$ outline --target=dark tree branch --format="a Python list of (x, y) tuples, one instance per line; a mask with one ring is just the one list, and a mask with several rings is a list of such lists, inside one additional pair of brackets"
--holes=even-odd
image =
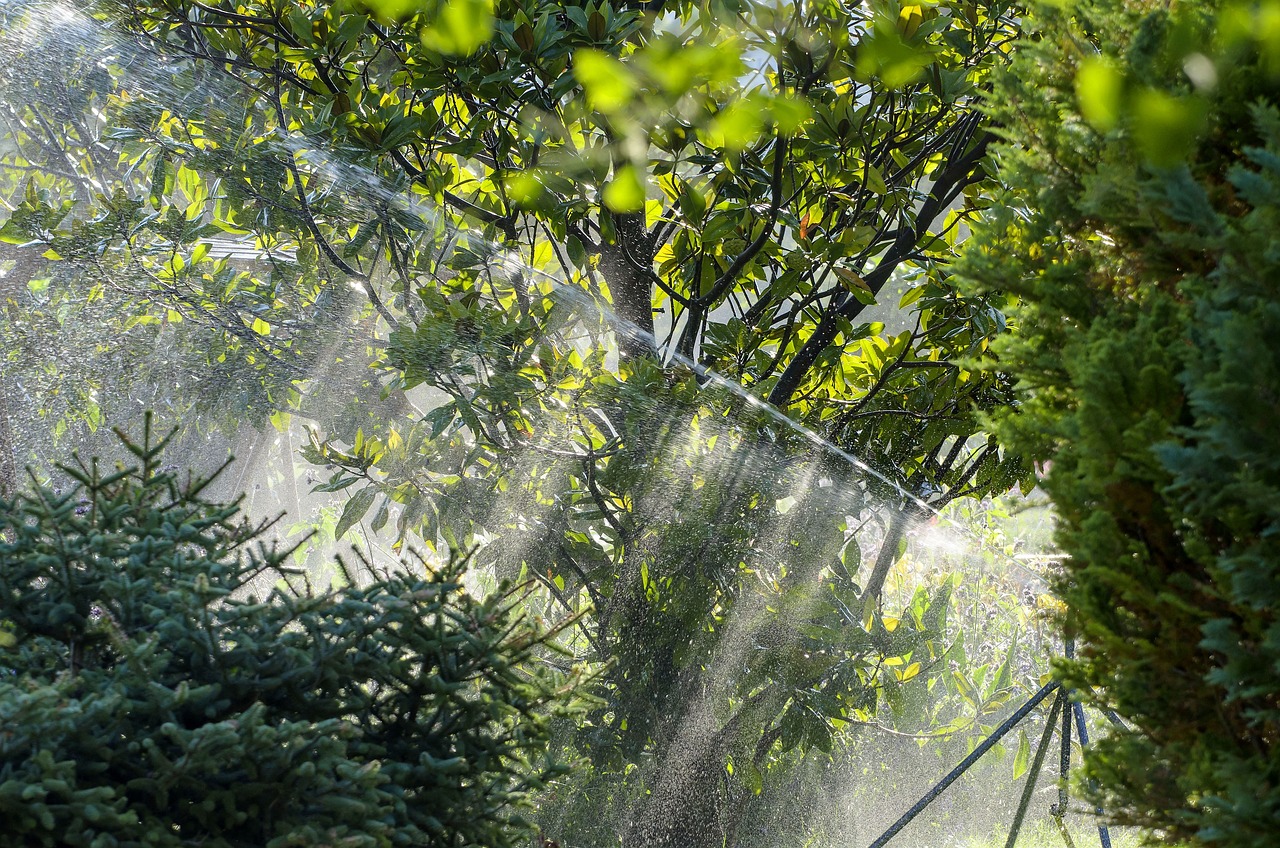
[[(975, 180), (975, 170), (985, 155), (993, 136), (987, 132), (965, 152), (964, 146), (972, 137), (981, 116), (974, 112), (959, 128), (953, 150), (957, 154), (936, 178), (930, 193), (918, 212), (914, 226), (903, 228), (875, 269), (865, 276), (864, 280), (873, 295), (878, 295), (902, 262), (912, 255), (935, 217)], [(846, 293), (826, 311), (814, 332), (784, 370), (769, 396), (769, 402), (782, 408), (790, 405), (801, 383), (823, 352), (836, 338), (843, 319), (851, 320), (865, 308), (860, 301)]]

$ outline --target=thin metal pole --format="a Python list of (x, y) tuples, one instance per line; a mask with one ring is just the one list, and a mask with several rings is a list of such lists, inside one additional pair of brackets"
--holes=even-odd
[(1061, 685), (1056, 681), (1051, 681), (1043, 686), (1035, 695), (1016, 711), (936, 785), (932, 788), (896, 822), (869, 846), (869, 848), (881, 848), (977, 761), (1014, 727), (1020, 722), (1042, 701)]
[[(1071, 704), (1074, 716), (1078, 737), (1083, 750), (1088, 748), (1089, 740), (1083, 707), (1078, 701)], [(1108, 826), (1099, 819), (1098, 828), (1100, 841), (1102, 848), (1112, 848)], [(1094, 811), (1100, 818), (1104, 811), (1099, 805)], [(1091, 779), (1089, 783), (1091, 790), (1096, 788), (1096, 782)]]
[[(1072, 711), (1068, 705), (1062, 714), (1060, 762), (1060, 770), (1058, 786), (1058, 801), (1053, 810), (1053, 815), (1060, 820), (1064, 817), (1067, 811), (1068, 799), (1068, 781), (1070, 769), (1071, 739), (1071, 715)], [(1074, 658), (1074, 640), (1072, 636), (1064, 635), (1064, 657), (1069, 661)], [(1063, 692), (1065, 696), (1070, 697), (1070, 692), (1064, 688)]]
[(1071, 709), (1063, 711), (1060, 738), (1061, 743), (1060, 756), (1060, 771), (1058, 787), (1058, 802), (1054, 810), (1054, 815), (1060, 819), (1066, 814), (1068, 803), (1068, 782), (1070, 770), (1071, 740), (1072, 736), (1071, 723)]
[(1105, 716), (1112, 724), (1120, 729), (1125, 731), (1129, 730), (1127, 723), (1113, 710), (1109, 709), (1105, 709), (1102, 711)]
[(1054, 700), (1032, 763), (1006, 843), (1004, 848), (1014, 848), (1034, 791), (1045, 757), (1049, 748), (1059, 711), (1064, 706), (1065, 696), (1061, 691)]

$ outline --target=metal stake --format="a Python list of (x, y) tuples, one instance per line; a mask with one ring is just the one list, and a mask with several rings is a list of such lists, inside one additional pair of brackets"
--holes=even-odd
[(1004, 848), (1015, 848), (1018, 835), (1030, 803), (1047, 752), (1049, 748), (1059, 711), (1064, 706), (1065, 696), (1060, 692), (1054, 700), (1046, 724), (1029, 770), (1019, 804)]
[(1043, 700), (1061, 685), (1056, 681), (1051, 681), (1043, 686), (1032, 698), (1016, 711), (937, 784), (932, 788), (896, 822), (869, 846), (869, 848), (881, 848), (977, 761), (984, 754), (1029, 714)]
[[(1087, 749), (1089, 740), (1083, 707), (1078, 701), (1071, 704), (1074, 715), (1077, 732), (1082, 749)], [(1098, 828), (1100, 841), (1102, 848), (1112, 848), (1108, 826), (1099, 819)], [(1095, 808), (1095, 813), (1100, 817), (1103, 813), (1101, 806)], [(1091, 790), (1096, 787), (1096, 781), (1089, 780)]]

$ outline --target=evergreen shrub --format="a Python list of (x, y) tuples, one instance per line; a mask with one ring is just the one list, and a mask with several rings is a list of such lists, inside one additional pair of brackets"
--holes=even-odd
[(1032, 39), (991, 100), (1006, 141), (999, 154), (1011, 199), (968, 247), (965, 274), (977, 288), (1009, 294), (1014, 333), (996, 347), (1003, 366), (1019, 378), (1024, 402), (998, 423), (1002, 437), (1049, 470), (1044, 484), (1058, 510), (1058, 543), (1069, 556), (1058, 586), (1083, 645), (1080, 659), (1062, 666), (1072, 686), (1124, 716), (1128, 730), (1112, 729), (1086, 758), (1098, 799), (1114, 819), (1197, 845), (1272, 848), (1280, 831), (1280, 316), (1280, 52), (1262, 36), (1280, 6), (1195, 2), (1170, 6), (1127, 0), (1082, 0), (1069, 6), (1041, 6), (1027, 22)]
[(521, 811), (530, 793), (563, 769), (545, 759), (551, 716), (568, 709), (569, 681), (541, 660), (550, 636), (517, 616), (511, 589), (479, 600), (463, 588), (464, 561), (457, 557), (441, 568), (376, 573), (366, 585), (319, 591), (287, 565), (287, 553), (261, 543), (261, 530), (238, 518), (237, 509), (201, 499), (208, 479), (181, 479), (159, 465), (163, 441), (155, 444), (149, 434), (140, 445), (124, 440), (138, 465), (105, 473), (94, 463), (65, 467), (75, 485), (62, 493), (41, 486), (0, 505), (0, 844), (7, 846), (186, 846), (276, 848), (291, 846), (510, 846), (529, 835)]

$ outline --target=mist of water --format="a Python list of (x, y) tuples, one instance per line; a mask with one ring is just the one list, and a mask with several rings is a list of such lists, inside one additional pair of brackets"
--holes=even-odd
[[(807, 638), (798, 626), (825, 603), (813, 587), (847, 562), (851, 579), (870, 568), (894, 521), (910, 515), (911, 529), (884, 604), (885, 617), (907, 605), (920, 585), (934, 592), (943, 580), (976, 581), (970, 596), (1000, 586), (1008, 595), (1007, 616), (1023, 616), (1018, 673), (1029, 677), (1054, 638), (1033, 619), (1043, 578), (952, 512), (941, 513), (894, 479), (763, 401), (736, 382), (670, 352), (667, 364), (696, 378), (697, 393), (680, 399), (658, 392), (641, 407), (635, 397), (581, 421), (557, 406), (530, 420), (523, 442), (512, 438), (503, 457), (505, 489), (452, 481), (421, 500), (424, 516), (466, 516), (476, 527), (484, 580), (572, 559), (572, 550), (547, 551), (548, 539), (569, 530), (607, 551), (600, 520), (556, 500), (555, 492), (580, 481), (593, 437), (568, 433), (575, 422), (616, 449), (619, 421), (644, 419), (646, 440), (633, 453), (652, 471), (627, 508), (644, 518), (636, 550), (680, 554), (662, 566), (707, 584), (750, 576), (759, 583), (712, 594), (699, 614), (718, 620), (714, 639), (696, 632), (679, 649), (702, 665), (695, 690), (679, 693), (687, 707), (662, 733), (669, 743), (645, 756), (651, 814), (682, 803), (691, 780), (719, 780), (725, 763), (703, 763), (704, 745), (732, 720), (724, 705), (752, 696), (739, 686), (782, 657), (803, 658)], [(339, 285), (328, 307), (300, 310), (289, 330), (294, 340), (315, 337), (305, 364), (273, 381), (253, 371), (203, 359), (194, 320), (112, 335), (137, 300), (172, 309), (116, 246), (104, 245), (98, 254), (66, 259), (24, 279), (19, 267), (31, 254), (0, 255), (0, 295), (12, 304), (0, 327), (0, 443), (12, 467), (30, 463), (41, 474), (73, 449), (110, 455), (109, 427), (134, 428), (144, 407), (181, 428), (172, 461), (206, 472), (237, 455), (221, 494), (249, 493), (245, 508), (257, 518), (286, 512), (281, 532), (333, 529), (345, 497), (313, 490), (331, 474), (298, 455), (311, 436), (346, 444), (376, 417), (409, 432), (446, 398), (424, 387), (396, 394), (376, 369), (392, 328), (413, 326), (412, 292), (397, 297), (378, 278)], [(235, 80), (172, 60), (60, 3), (0, 1), (0, 100), (15, 122), (26, 109), (79, 122), (84, 159), (47, 149), (30, 159), (9, 126), (1, 140), (3, 202), (12, 214), (31, 176), (52, 186), (60, 172), (74, 218), (94, 215), (93, 195), (121, 188), (145, 197), (149, 179), (113, 168), (130, 142), (115, 138), (103, 97), (109, 93), (210, 121), (255, 121), (255, 106)], [(763, 786), (771, 812), (736, 823), (741, 845), (867, 843), (943, 771), (997, 711), (950, 737), (895, 728), (883, 705), (829, 753), (796, 760), (783, 782)], [(260, 145), (359, 211), (389, 208), (420, 223), (419, 232), (443, 256), (464, 245), (502, 275), (522, 277), (564, 307), (550, 329), (567, 349), (584, 351), (642, 335), (583, 288), (527, 266), (515, 252), (483, 240), (317, 141), (272, 129)], [(945, 801), (900, 837), (901, 845), (958, 845), (971, 831), (985, 832), (1012, 809), (1018, 790), (1005, 769), (954, 787)], [(296, 248), (212, 239), (228, 263), (264, 267), (296, 261)], [(372, 511), (355, 529), (361, 549), (373, 559), (396, 556), (395, 515), (375, 532)], [(997, 659), (1007, 647), (975, 600), (966, 624), (974, 651)], [(648, 826), (628, 804), (617, 810), (600, 800), (601, 827), (636, 841)], [(592, 603), (613, 625), (643, 611), (623, 598), (583, 597), (562, 604)], [(548, 799), (541, 814), (548, 824), (582, 829)], [(477, 347), (455, 379), (464, 386), (487, 351)], [(310, 549), (308, 562), (320, 570), (339, 540)], [(699, 573), (719, 560), (733, 563), (733, 576)], [(629, 554), (614, 565), (621, 569), (658, 567)], [(549, 594), (538, 609), (549, 617), (563, 614)], [(290, 392), (294, 415), (270, 417)], [(381, 315), (369, 308), (369, 296), (386, 302)], [(91, 78), (99, 93), (87, 93), (77, 80)], [(731, 559), (716, 546), (738, 545)], [(864, 611), (849, 610), (852, 629)]]

